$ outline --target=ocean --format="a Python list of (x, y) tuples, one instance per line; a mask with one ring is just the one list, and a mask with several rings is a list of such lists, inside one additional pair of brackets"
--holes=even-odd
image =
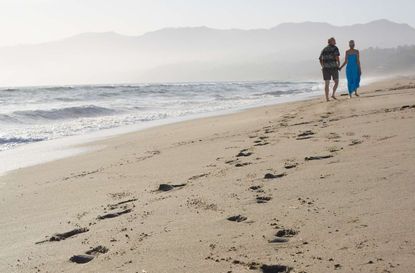
[(78, 136), (109, 129), (149, 123), (156, 121), (181, 119), (196, 116), (210, 115), (221, 112), (231, 112), (258, 106), (305, 98), (321, 93), (321, 82), (289, 82), (266, 81), (262, 82), (226, 82), (154, 84), (54, 86), (36, 87), (0, 88), (0, 153), (31, 143), (41, 142), (73, 136)]

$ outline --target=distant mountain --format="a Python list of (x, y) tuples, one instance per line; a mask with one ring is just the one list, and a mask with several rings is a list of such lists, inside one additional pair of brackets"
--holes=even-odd
[[(385, 20), (379, 20), (370, 23), (347, 26), (334, 26), (329, 24), (308, 22), (300, 23), (285, 23), (270, 29), (238, 30), (220, 30), (203, 27), (181, 28), (168, 28), (138, 36), (126, 36), (111, 32), (105, 33), (85, 33), (62, 40), (48, 43), (0, 48), (0, 85), (57, 84), (104, 83), (129, 82), (166, 81), (246, 80), (265, 79), (297, 79), (317, 76), (312, 72), (319, 69), (317, 59), (322, 48), (326, 45), (327, 39), (332, 36), (336, 37), (342, 53), (347, 49), (347, 40), (354, 39), (361, 50), (368, 48), (393, 48), (406, 45), (415, 45), (415, 29), (406, 24), (399, 24)], [(367, 54), (377, 54), (378, 50), (370, 49)]]
[(366, 71), (370, 74), (376, 75), (377, 74), (387, 74), (399, 72), (402, 73), (406, 73), (410, 72), (415, 73), (415, 46), (400, 46), (396, 48), (389, 48), (385, 49), (377, 48), (370, 48), (363, 51), (362, 57), (362, 61), (366, 67)]

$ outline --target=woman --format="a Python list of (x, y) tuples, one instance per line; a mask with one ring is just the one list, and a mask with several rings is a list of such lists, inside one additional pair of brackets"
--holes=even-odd
[(361, 69), (359, 51), (355, 49), (355, 43), (352, 39), (350, 42), (349, 40), (349, 45), (350, 49), (346, 51), (344, 63), (340, 66), (340, 70), (347, 64), (346, 70), (346, 74), (348, 83), (348, 88), (349, 96), (351, 99), (354, 92), (356, 96), (359, 96), (356, 90), (360, 87)]

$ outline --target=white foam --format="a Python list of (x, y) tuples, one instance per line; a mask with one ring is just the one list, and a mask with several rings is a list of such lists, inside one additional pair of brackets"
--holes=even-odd
[(152, 127), (200, 118), (228, 114), (241, 111), (245, 109), (306, 99), (316, 96), (319, 92), (302, 93), (297, 96), (286, 96), (277, 98), (265, 102), (261, 101), (256, 104), (251, 104), (236, 108), (191, 114), (166, 118), (167, 119), (154, 120), (137, 124), (122, 126), (115, 128), (101, 130), (81, 135), (66, 137), (19, 146), (13, 149), (0, 152), (0, 175), (3, 175), (13, 170), (32, 166), (72, 156), (76, 155), (96, 149), (100, 149), (104, 147), (91, 145), (87, 146), (79, 147), (79, 144), (86, 144), (101, 140), (111, 136), (138, 131)]

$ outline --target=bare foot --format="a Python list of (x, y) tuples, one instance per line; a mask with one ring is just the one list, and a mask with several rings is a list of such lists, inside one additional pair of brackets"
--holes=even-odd
[(359, 94), (355, 92), (355, 96), (359, 97), (360, 95)]
[(349, 99), (353, 98), (352, 97), (351, 93), (350, 95), (349, 93)]
[(337, 100), (337, 99), (334, 95), (330, 96), (335, 100)]

